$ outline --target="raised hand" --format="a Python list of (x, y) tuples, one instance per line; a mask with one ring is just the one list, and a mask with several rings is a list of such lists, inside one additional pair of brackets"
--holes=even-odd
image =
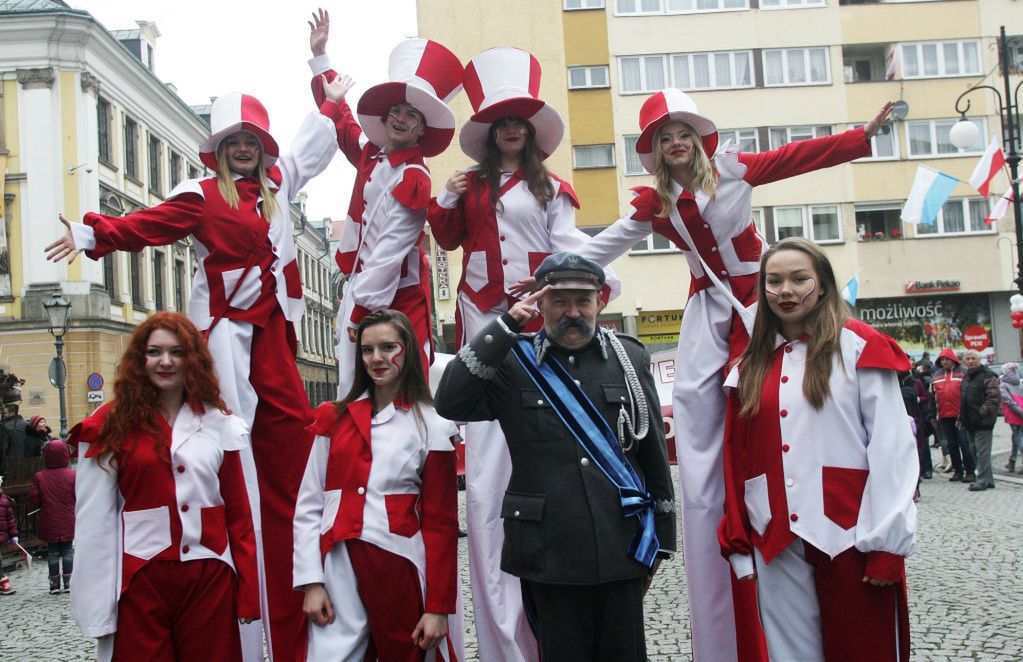
[(536, 317), (539, 313), (534, 306), (536, 301), (549, 291), (551, 285), (548, 285), (513, 305), (508, 313), (521, 325), (525, 325)]
[(531, 292), (536, 286), (536, 279), (532, 277), (527, 277), (510, 286), (507, 290), (508, 293), (514, 297), (519, 298)]
[(447, 182), (445, 186), (448, 191), (460, 196), (466, 192), (467, 188), (467, 181), (466, 172), (461, 170), (456, 170), (455, 172)]
[(310, 29), (310, 46), (313, 56), (324, 55), (329, 35), (329, 12), (321, 8), (311, 15), (313, 20), (308, 22)]
[(346, 94), (355, 83), (349, 75), (338, 75), (332, 82), (328, 82), (325, 75), (320, 76), (326, 99), (332, 102), (338, 103), (343, 100)]
[(74, 243), (70, 222), (61, 214), (57, 217), (67, 230), (64, 235), (56, 241), (50, 244), (45, 247), (47, 261), (58, 262), (67, 256), (69, 263), (74, 261), (78, 255), (78, 251)]
[(872, 138), (878, 132), (881, 127), (887, 120), (890, 115), (894, 103), (888, 100), (879, 111), (864, 127), (864, 131), (868, 139)]

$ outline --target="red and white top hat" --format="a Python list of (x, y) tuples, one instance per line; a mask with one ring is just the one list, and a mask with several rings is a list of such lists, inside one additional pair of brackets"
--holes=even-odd
[(447, 148), (454, 134), (455, 118), (447, 103), (460, 91), (462, 84), (462, 66), (457, 56), (436, 41), (422, 39), (410, 39), (399, 44), (391, 53), (388, 69), (389, 82), (373, 86), (363, 94), (356, 107), (360, 125), (367, 138), (378, 147), (383, 147), (387, 141), (385, 128), (381, 120), (395, 104), (406, 102), (423, 114), (427, 127), (418, 143), (424, 156), (436, 156)]
[(545, 159), (560, 145), (564, 132), (564, 123), (558, 111), (538, 98), (541, 72), (537, 59), (524, 50), (508, 47), (499, 47), (486, 50), (471, 59), (465, 70), (464, 87), (475, 113), (461, 128), (459, 136), (462, 151), (478, 163), (486, 158), (486, 143), (491, 125), (500, 119), (514, 117), (527, 122), (533, 129), (537, 145)]
[(712, 121), (699, 114), (696, 104), (689, 95), (675, 88), (666, 88), (649, 97), (641, 107), (639, 120), (641, 132), (636, 144), (636, 150), (644, 168), (650, 173), (654, 173), (653, 138), (657, 131), (662, 125), (672, 122), (682, 122), (690, 126), (701, 136), (703, 148), (709, 159), (717, 151), (718, 139), (717, 128)]
[(254, 134), (261, 142), (264, 168), (270, 168), (275, 164), (279, 155), (279, 146), (269, 132), (270, 123), (267, 110), (259, 100), (252, 96), (235, 92), (217, 98), (212, 107), (210, 120), (212, 135), (200, 145), (199, 151), (202, 162), (215, 171), (218, 165), (216, 152), (223, 139), (237, 132), (244, 131)]

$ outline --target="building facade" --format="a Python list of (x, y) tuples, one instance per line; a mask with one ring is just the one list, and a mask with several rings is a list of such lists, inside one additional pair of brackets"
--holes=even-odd
[[(582, 202), (576, 223), (592, 235), (630, 211), (631, 187), (653, 184), (634, 153), (640, 106), (651, 93), (668, 86), (684, 89), (719, 127), (722, 143), (731, 140), (747, 151), (765, 151), (793, 141), (840, 132), (867, 122), (887, 99), (905, 101), (909, 111), (874, 138), (874, 157), (756, 189), (753, 196), (755, 222), (770, 244), (789, 236), (806, 236), (823, 246), (843, 281), (859, 275), (857, 314), (898, 338), (911, 355), (950, 344), (982, 348), (993, 362), (1020, 357), (1019, 335), (1010, 325), (1008, 299), (1014, 288), (1016, 242), (1011, 213), (991, 226), (983, 222), (993, 202), (1009, 188), (1006, 174), (997, 175), (986, 199), (966, 182), (992, 136), (1001, 132), (994, 95), (974, 93), (968, 119), (979, 125), (981, 137), (969, 150), (958, 150), (947, 136), (957, 118), (955, 98), (994, 70), (999, 56), (993, 41), (1003, 23), (1011, 36), (1023, 34), (1013, 0), (941, 0), (914, 2), (847, 2), (843, 0), (572, 0), (516, 6), (488, 3), (467, 8), (450, 0), (418, 0), (420, 35), (443, 42), (464, 60), (487, 47), (510, 44), (533, 52), (543, 67), (541, 95), (561, 111), (567, 123), (566, 141), (547, 162), (551, 169), (572, 182)], [(689, 272), (681, 255), (659, 236), (650, 236), (613, 264), (623, 281), (622, 295), (607, 307), (607, 318), (659, 350), (675, 343), (689, 287)], [(920, 164), (961, 179), (934, 224), (913, 226), (899, 218)], [(430, 163), (437, 190), (453, 170), (468, 163), (456, 146)], [(455, 288), (461, 257), (453, 253), (433, 262), (448, 267), (441, 280)], [(443, 323), (453, 316), (453, 298), (438, 297), (438, 314)], [(1018, 38), (1011, 53), (1017, 63), (1013, 86), (1023, 66), (1023, 38)], [(454, 107), (460, 123), (470, 116), (464, 95)]]

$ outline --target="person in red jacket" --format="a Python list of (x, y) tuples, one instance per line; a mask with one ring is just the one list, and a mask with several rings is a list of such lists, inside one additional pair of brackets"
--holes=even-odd
[(61, 593), (61, 581), (63, 577), (63, 592), (69, 592), (73, 561), (73, 544), (75, 525), (75, 470), (70, 467), (70, 452), (67, 444), (59, 440), (51, 440), (43, 446), (43, 455), (46, 468), (35, 474), (29, 496), (30, 502), (39, 507), (37, 536), (48, 544), (48, 558), (50, 594)]
[(221, 396), (210, 352), (196, 327), (181, 313), (159, 312), (140, 324), (131, 336), (118, 368), (114, 399), (70, 430), (70, 443), (81, 446), (76, 480), (77, 556), (73, 577), (76, 590), (71, 593), (71, 613), (84, 636), (98, 638), (97, 658), (155, 662), (211, 660), (237, 662), (243, 658), (238, 622), (248, 623), (260, 617), (256, 543), (240, 453), (249, 446), (249, 434), (243, 419), (229, 413)]
[(960, 361), (954, 350), (947, 347), (941, 350), (937, 360), (938, 368), (932, 375), (931, 389), (935, 396), (938, 425), (946, 441), (954, 472), (948, 480), (969, 483), (975, 482), (975, 465), (965, 429), (957, 426), (961, 405), (960, 390), (966, 371), (960, 367)]
[[(18, 544), (19, 540), (13, 501), (2, 491), (2, 476), (0, 476), (0, 546), (9, 542), (14, 544)], [(2, 570), (0, 566), (0, 595), (9, 595), (13, 594), (17, 591), (11, 587), (9, 577)]]

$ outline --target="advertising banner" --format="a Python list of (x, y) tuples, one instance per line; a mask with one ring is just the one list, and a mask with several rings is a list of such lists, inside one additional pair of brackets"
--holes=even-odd
[(904, 350), (916, 361), (924, 351), (930, 352), (933, 360), (940, 349), (950, 347), (961, 353), (964, 349), (977, 349), (987, 363), (993, 362), (994, 352), (992, 338), (990, 300), (988, 294), (963, 294), (959, 295), (947, 295), (859, 300), (857, 307), (857, 315), (859, 319), (896, 339)]

